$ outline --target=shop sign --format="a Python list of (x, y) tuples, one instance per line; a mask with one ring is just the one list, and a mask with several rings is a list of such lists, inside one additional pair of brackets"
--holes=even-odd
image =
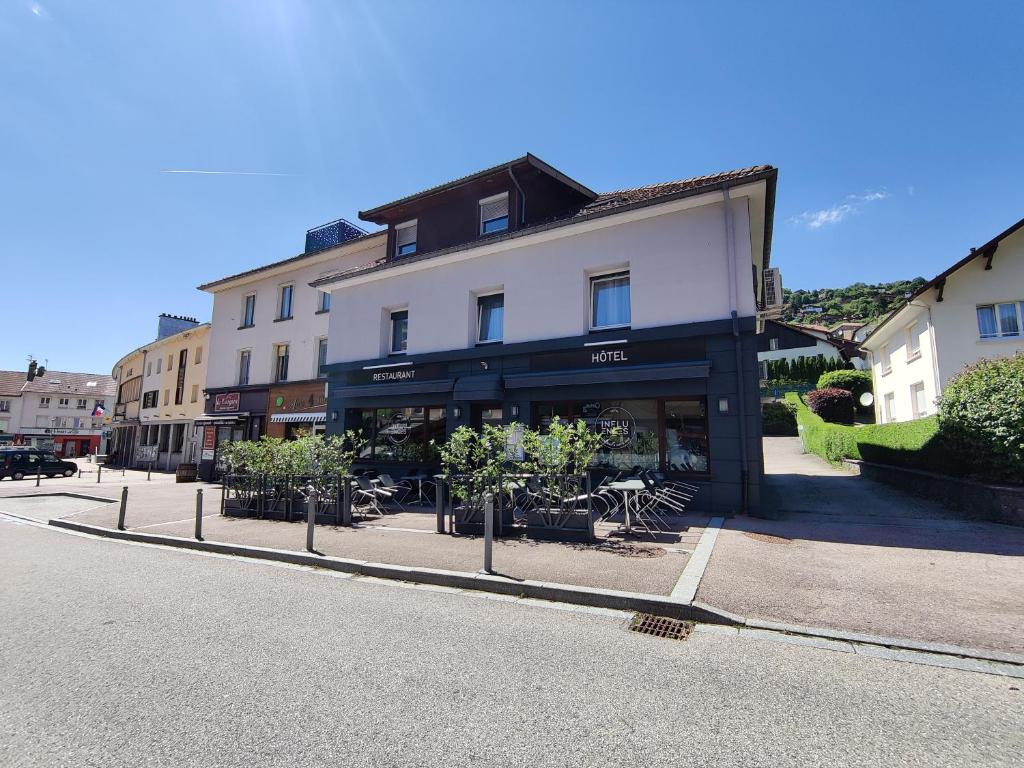
[(210, 461), (214, 460), (215, 454), (215, 449), (206, 449), (204, 448), (201, 453), (201, 461)]
[(636, 430), (636, 424), (635, 419), (631, 413), (622, 407), (611, 407), (601, 411), (597, 416), (593, 427), (599, 436), (603, 447), (612, 450), (622, 449), (632, 444)]
[(440, 379), (447, 378), (447, 366), (443, 364), (428, 364), (424, 365), (416, 365), (373, 368), (348, 372), (348, 381), (349, 385), (374, 384), (388, 384)]
[(703, 339), (683, 340), (587, 347), (535, 355), (531, 357), (530, 366), (534, 372), (563, 370), (604, 369), (640, 365), (672, 363), (704, 359), (706, 355)]
[(158, 446), (156, 445), (146, 445), (137, 447), (136, 460), (143, 463), (150, 462), (154, 462), (157, 460)]
[(214, 408), (214, 412), (218, 413), (223, 412), (231, 412), (240, 410), (240, 392), (230, 392), (228, 393), (220, 393), (215, 395)]
[(395, 413), (389, 425), (380, 431), (391, 445), (401, 445), (407, 442), (412, 430), (410, 422), (401, 411)]
[[(204, 427), (202, 448), (204, 452), (215, 450), (216, 444), (216, 427), (210, 426)], [(210, 459), (213, 458), (211, 453)]]
[(282, 395), (277, 395), (274, 400), (274, 405), (278, 410), (286, 412), (296, 412), (316, 408), (323, 408), (326, 404), (326, 399), (321, 388), (319, 391), (311, 393), (305, 396), (296, 396), (289, 399)]

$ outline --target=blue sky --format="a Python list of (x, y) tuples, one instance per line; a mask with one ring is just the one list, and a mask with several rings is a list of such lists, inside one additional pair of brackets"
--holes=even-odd
[[(0, 251), (6, 329), (0, 340), (0, 368), (21, 368), (30, 352), (56, 369), (107, 371), (120, 355), (152, 338), (160, 311), (209, 317), (211, 300), (197, 284), (301, 252), (305, 229), (530, 151), (600, 192), (765, 162), (780, 167), (773, 259), (789, 287), (820, 287), (933, 275), (1024, 215), (1017, 171), (1024, 163), (1024, 62), (1018, 42), (1024, 15), (1018, 3), (869, 3), (345, 2), (341, 0), (179, 0), (165, 4), (62, 0), (6, 0), (0, 8)], [(180, 170), (223, 171), (262, 175), (167, 173)]]

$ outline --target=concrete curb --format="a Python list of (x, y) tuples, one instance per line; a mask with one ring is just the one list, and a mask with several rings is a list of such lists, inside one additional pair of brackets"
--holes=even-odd
[(663, 596), (528, 580), (517, 580), (497, 575), (405, 566), (318, 555), (303, 552), (191, 539), (128, 530), (123, 531), (61, 519), (50, 519), (50, 526), (101, 537), (320, 568), (353, 574), (460, 589), (483, 591), (510, 596), (633, 612), (641, 612), (704, 623), (767, 631), (802, 637), (896, 650), (1014, 665), (1024, 667), (1024, 656), (1002, 652), (823, 628), (773, 622), (739, 615), (695, 600), (688, 603)]
[(303, 552), (198, 540), (128, 530), (123, 531), (61, 519), (51, 519), (50, 526), (103, 537), (313, 567), (368, 576), (454, 588), (467, 589), (594, 607), (653, 614), (706, 623), (732, 624), (731, 618), (708, 607), (691, 605), (663, 596), (528, 580), (518, 580), (496, 575), (405, 566), (310, 554)]
[(113, 498), (97, 496), (74, 492), (55, 492), (47, 493), (39, 493), (8, 495), (0, 496), (0, 503), (5, 499), (18, 499), (60, 496), (107, 503), (116, 503), (119, 498)]

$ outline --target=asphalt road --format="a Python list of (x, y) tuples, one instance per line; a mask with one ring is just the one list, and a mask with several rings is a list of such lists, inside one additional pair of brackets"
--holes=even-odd
[(628, 633), (622, 618), (329, 576), (323, 573), (87, 538), (0, 520), (0, 766), (29, 766), (469, 766), (741, 765), (745, 766), (1020, 765), (1024, 743), (1024, 685), (1016, 679), (915, 665), (772, 642), (700, 633), (681, 643)]

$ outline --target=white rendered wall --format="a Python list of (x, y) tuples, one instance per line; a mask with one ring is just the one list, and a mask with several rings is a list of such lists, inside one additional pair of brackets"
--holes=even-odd
[[(507, 243), (508, 247), (481, 255), (450, 262), (441, 257), (427, 268), (406, 273), (382, 274), (380, 279), (339, 285), (332, 290), (335, 308), (346, 307), (331, 318), (328, 358), (329, 363), (378, 358), (387, 353), (387, 314), (394, 309), (409, 309), (408, 355), (467, 348), (476, 340), (476, 295), (499, 289), (504, 290), (504, 342), (511, 343), (584, 335), (589, 331), (589, 276), (593, 273), (628, 267), (631, 281), (631, 327), (635, 329), (730, 318), (730, 297), (726, 251), (724, 205), (719, 201), (630, 222), (626, 214), (608, 219), (623, 222), (588, 231), (573, 225), (546, 234), (547, 239), (529, 236)], [(749, 218), (746, 198), (732, 199), (740, 317), (755, 315)]]

